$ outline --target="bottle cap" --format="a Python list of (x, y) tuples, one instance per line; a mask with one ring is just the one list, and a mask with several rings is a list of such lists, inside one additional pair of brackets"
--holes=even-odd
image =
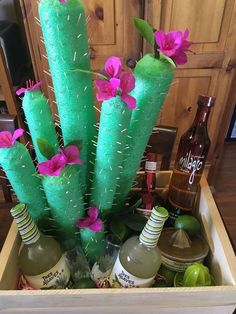
[(152, 209), (151, 215), (142, 232), (139, 238), (142, 244), (143, 244), (148, 247), (152, 248), (156, 247), (158, 240), (163, 228), (164, 224), (168, 217), (168, 212), (164, 207), (160, 207), (156, 206)]
[(34, 243), (39, 239), (40, 235), (39, 229), (38, 229), (36, 225), (33, 221), (32, 218), (29, 213), (25, 204), (18, 204), (10, 210), (11, 214), (15, 220), (20, 234), (22, 238), (22, 240), (25, 244), (29, 244)]
[(200, 105), (202, 105), (208, 107), (213, 107), (215, 102), (215, 97), (208, 96), (202, 95), (201, 94), (198, 98), (197, 104), (198, 103)]

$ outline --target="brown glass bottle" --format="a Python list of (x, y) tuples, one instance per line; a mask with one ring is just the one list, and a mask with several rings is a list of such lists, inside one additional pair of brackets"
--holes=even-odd
[(211, 107), (214, 105), (215, 98), (206, 96), (199, 96), (197, 101), (198, 107), (196, 115), (192, 125), (181, 137), (176, 157), (174, 169), (169, 188), (168, 199), (168, 207), (170, 216), (169, 219), (169, 224), (173, 225), (175, 220), (179, 215), (186, 214), (192, 214), (196, 195), (203, 170), (211, 142), (208, 135), (207, 124)]

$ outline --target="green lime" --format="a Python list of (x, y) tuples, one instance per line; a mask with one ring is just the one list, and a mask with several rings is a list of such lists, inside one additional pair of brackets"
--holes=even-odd
[(174, 225), (175, 229), (182, 229), (187, 232), (190, 236), (193, 236), (199, 234), (200, 230), (200, 224), (198, 220), (193, 216), (189, 215), (182, 215), (177, 218)]
[(79, 279), (73, 287), (75, 289), (81, 289), (92, 288), (96, 288), (96, 285), (92, 279), (88, 278), (83, 278)]
[(211, 276), (208, 268), (201, 263), (195, 263), (191, 265), (185, 270), (185, 272), (183, 278), (183, 286), (187, 287), (202, 286), (210, 286), (212, 283), (212, 276)]

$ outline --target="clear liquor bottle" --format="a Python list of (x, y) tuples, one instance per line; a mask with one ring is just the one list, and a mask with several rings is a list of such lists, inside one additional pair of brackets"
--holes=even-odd
[(196, 115), (192, 125), (181, 137), (177, 153), (171, 181), (169, 186), (168, 201), (168, 208), (170, 216), (168, 223), (169, 225), (173, 225), (178, 216), (184, 214), (191, 214), (194, 207), (195, 200), (200, 181), (210, 146), (210, 141), (207, 128), (207, 122), (209, 117), (210, 111), (214, 104), (215, 98), (207, 96), (199, 96), (197, 101), (198, 107)]
[(19, 204), (11, 209), (11, 213), (16, 223), (22, 239), (23, 245), (19, 252), (19, 267), (31, 287), (35, 289), (61, 289), (66, 287), (69, 283), (70, 277), (70, 273), (63, 254), (59, 245), (56, 240), (51, 237), (43, 235), (33, 221), (27, 209), (26, 205), (22, 204)]
[(120, 285), (127, 288), (134, 287), (148, 287), (152, 285), (155, 277), (161, 265), (161, 255), (157, 246), (158, 240), (165, 222), (168, 217), (168, 211), (162, 207), (154, 207), (152, 210), (151, 215), (146, 224), (140, 236), (134, 236), (127, 240), (122, 246), (120, 250), (119, 255), (113, 268), (111, 276), (112, 280), (118, 281)]

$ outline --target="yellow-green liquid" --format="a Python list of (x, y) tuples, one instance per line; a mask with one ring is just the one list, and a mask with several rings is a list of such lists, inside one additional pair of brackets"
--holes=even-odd
[(119, 256), (120, 261), (125, 270), (134, 276), (139, 278), (146, 279), (150, 278), (156, 275), (160, 267), (161, 263), (161, 255), (159, 250), (157, 246), (154, 248), (150, 248), (144, 245), (139, 241), (139, 237), (135, 236), (127, 240), (123, 245), (120, 251)]
[(34, 243), (23, 246), (19, 254), (19, 266), (22, 271), (24, 275), (31, 276), (35, 276), (43, 273), (49, 270), (56, 265), (62, 256), (62, 252), (60, 247), (58, 243), (51, 237), (46, 237), (48, 236), (41, 235), (39, 239)]

